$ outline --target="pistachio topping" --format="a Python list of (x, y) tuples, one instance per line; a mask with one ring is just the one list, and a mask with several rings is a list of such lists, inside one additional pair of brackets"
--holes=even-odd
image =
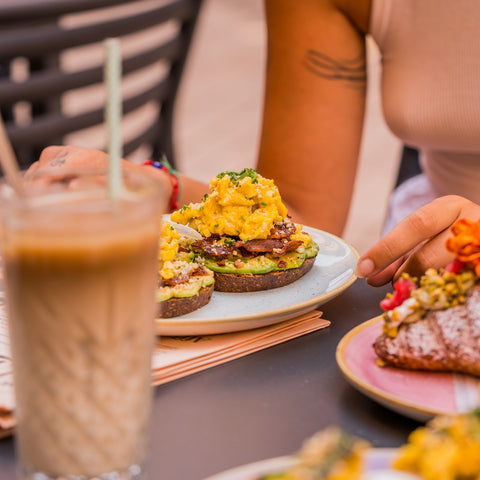
[(465, 219), (460, 219), (450, 228), (454, 236), (446, 240), (446, 249), (455, 254), (455, 259), (441, 269), (429, 268), (420, 279), (410, 277), (407, 273), (403, 273), (398, 281), (394, 283), (394, 293), (389, 293), (379, 304), (386, 311), (383, 315), (385, 322), (383, 328), (385, 335), (395, 337), (401, 324), (414, 322), (423, 318), (428, 311), (447, 309), (465, 303), (468, 292), (475, 284), (480, 276), (480, 220), (476, 222)]
[(428, 311), (445, 309), (465, 303), (468, 292), (474, 285), (477, 278), (474, 271), (468, 268), (464, 268), (457, 272), (451, 270), (448, 266), (439, 270), (429, 268), (419, 281), (416, 277), (411, 277), (406, 273), (402, 274), (401, 278), (394, 284), (395, 294), (387, 294), (386, 298), (380, 305), (387, 311), (383, 314), (385, 322), (383, 328), (383, 332), (390, 337), (395, 337), (401, 324), (414, 322), (423, 318)]

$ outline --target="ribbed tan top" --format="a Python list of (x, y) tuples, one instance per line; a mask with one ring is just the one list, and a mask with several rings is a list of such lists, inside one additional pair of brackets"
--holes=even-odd
[(453, 193), (463, 195), (480, 204), (480, 0), (373, 0), (372, 14), (370, 27), (371, 35), (378, 44), (382, 57), (382, 100), (385, 119), (389, 127), (401, 140), (420, 149), (422, 166), (432, 185), (439, 194)]

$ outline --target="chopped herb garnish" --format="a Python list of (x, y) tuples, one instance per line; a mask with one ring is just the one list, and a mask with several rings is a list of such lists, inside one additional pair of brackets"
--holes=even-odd
[(241, 179), (248, 177), (252, 178), (252, 183), (258, 183), (258, 173), (254, 169), (250, 168), (245, 168), (240, 172), (235, 172), (229, 171), (223, 172), (217, 175), (217, 178), (222, 179), (224, 176), (228, 176), (233, 184), (237, 187)]

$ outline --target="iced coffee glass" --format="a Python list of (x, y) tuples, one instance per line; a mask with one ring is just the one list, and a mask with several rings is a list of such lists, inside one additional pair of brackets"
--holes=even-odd
[(114, 480), (143, 479), (151, 396), (151, 357), (154, 340), (155, 298), (159, 225), (167, 201), (158, 184), (148, 176), (130, 173), (124, 177), (124, 186), (118, 198), (112, 199), (108, 193), (103, 172), (71, 171), (60, 176), (24, 177), (26, 195), (23, 199), (4, 184), (0, 189), (0, 237), (14, 373), (17, 427), (16, 436), (20, 479), (25, 480)]

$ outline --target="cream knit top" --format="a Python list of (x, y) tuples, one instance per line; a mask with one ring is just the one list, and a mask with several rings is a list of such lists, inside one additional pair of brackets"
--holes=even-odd
[(480, 0), (373, 0), (370, 32), (380, 49), (382, 60), (382, 102), (385, 119), (392, 132), (407, 144), (421, 149), (421, 165), (434, 190), (439, 194), (460, 194), (480, 204)]

